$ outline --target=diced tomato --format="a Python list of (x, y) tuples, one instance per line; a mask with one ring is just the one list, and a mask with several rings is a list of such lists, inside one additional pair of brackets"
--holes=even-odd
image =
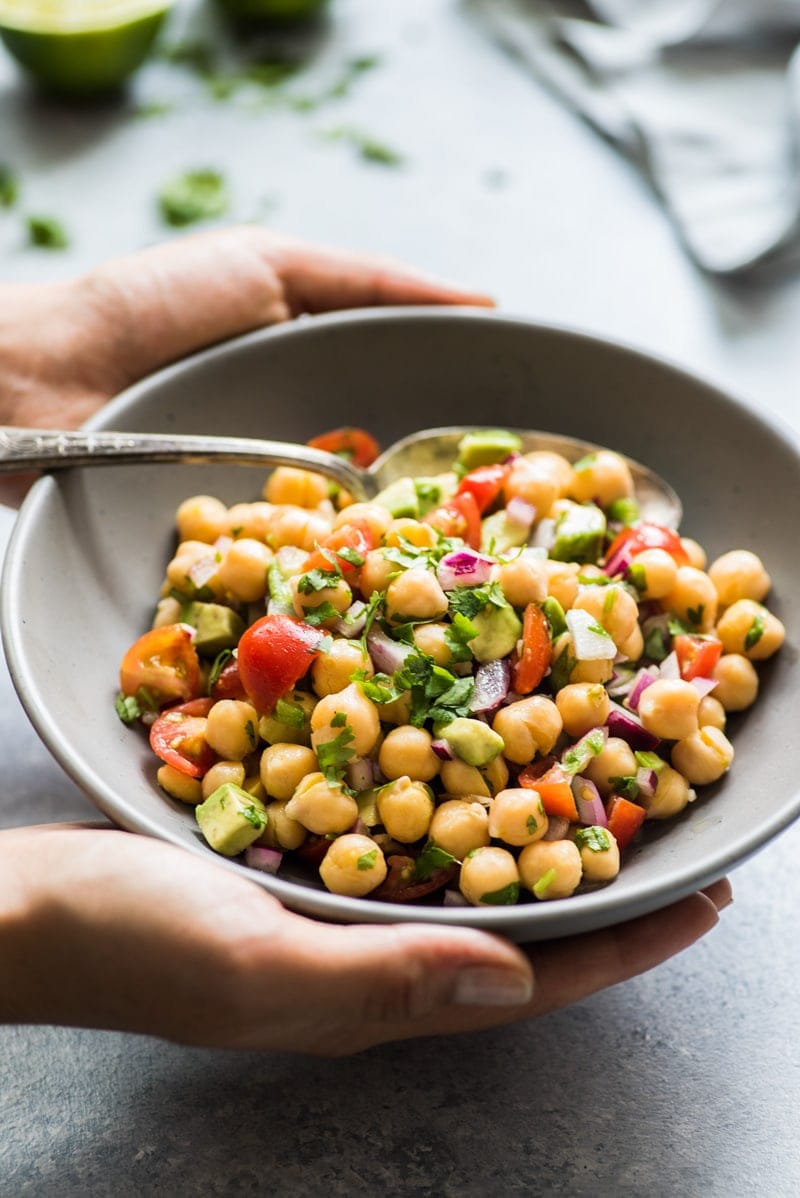
[(614, 836), (621, 851), (629, 845), (644, 822), (646, 815), (645, 809), (639, 805), (619, 795), (613, 795), (609, 801), (607, 809), (608, 823), (608, 829)]
[(184, 704), (167, 709), (154, 722), (150, 731), (150, 744), (155, 754), (165, 762), (183, 774), (196, 778), (202, 777), (216, 760), (216, 755), (205, 739), (207, 716), (215, 701), (209, 698), (199, 698)]
[(195, 630), (187, 624), (177, 623), (150, 630), (133, 643), (124, 656), (120, 668), (120, 690), (127, 696), (135, 696), (138, 690), (146, 690), (159, 706), (179, 700), (186, 701), (199, 696), (202, 690), (199, 658), (193, 643)]
[(383, 882), (368, 895), (371, 899), (400, 903), (411, 902), (443, 888), (455, 877), (459, 868), (458, 863), (435, 869), (424, 879), (415, 880), (414, 873), (415, 859), (409, 856), (401, 855), (390, 855), (387, 860), (388, 872)]
[(476, 501), (480, 513), (483, 514), (499, 496), (509, 472), (509, 466), (502, 464), (492, 464), (478, 467), (468, 473), (462, 478), (457, 490), (456, 495), (467, 493), (472, 494)]
[(300, 620), (286, 615), (274, 614), (262, 617), (247, 629), (239, 641), (238, 654), (238, 668), (242, 684), (249, 699), (260, 713), (269, 714), (278, 700), (302, 678), (319, 655), (325, 634)]
[(682, 545), (679, 534), (674, 530), (654, 523), (645, 521), (637, 525), (624, 528), (611, 543), (606, 554), (606, 561), (613, 559), (623, 548), (629, 557), (634, 557), (646, 549), (657, 548), (663, 549), (672, 556), (678, 565), (690, 565), (689, 557)]
[(366, 468), (379, 456), (380, 448), (376, 440), (366, 430), (355, 427), (342, 427), (322, 434), (310, 440), (308, 445), (346, 458), (358, 467)]
[(698, 677), (710, 678), (722, 652), (722, 642), (715, 637), (692, 634), (679, 634), (673, 638), (673, 647), (677, 656), (681, 678), (688, 681)]
[[(375, 546), (372, 534), (365, 524), (358, 521), (338, 528), (322, 541), (317, 548), (310, 553), (302, 567), (303, 573), (314, 569), (331, 570), (335, 566), (346, 576), (348, 572), (357, 571), (363, 563), (365, 556)], [(341, 556), (341, 551), (345, 551), (346, 556)], [(330, 559), (335, 558), (335, 563)]]
[(519, 694), (529, 694), (539, 685), (551, 663), (552, 655), (552, 647), (548, 622), (540, 606), (533, 602), (526, 606), (523, 617), (523, 627), (521, 653), (512, 673), (512, 689)]
[(211, 689), (211, 695), (215, 701), (226, 699), (246, 700), (247, 696), (240, 677), (237, 659), (231, 659), (221, 670)]
[(524, 768), (520, 773), (518, 780), (520, 786), (538, 791), (547, 815), (563, 817), (573, 822), (578, 820), (578, 812), (569, 777), (558, 763), (549, 764), (550, 758), (543, 762), (534, 763)]
[(481, 537), (481, 520), (478, 504), (473, 494), (468, 491), (454, 496), (444, 504), (436, 508), (423, 517), (423, 522), (436, 528), (448, 537), (460, 537), (473, 549), (479, 549)]

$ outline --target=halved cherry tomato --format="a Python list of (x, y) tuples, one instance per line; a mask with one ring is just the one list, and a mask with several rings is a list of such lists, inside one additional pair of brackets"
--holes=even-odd
[(242, 684), (249, 699), (260, 713), (269, 714), (278, 700), (302, 678), (319, 655), (325, 634), (300, 620), (284, 614), (274, 614), (262, 617), (247, 629), (240, 639), (238, 649), (238, 669)]
[(434, 892), (446, 886), (457, 874), (459, 867), (458, 863), (434, 869), (425, 879), (414, 880), (415, 859), (409, 856), (396, 854), (387, 858), (388, 872), (384, 881), (368, 895), (372, 899), (396, 903), (410, 902)]
[(510, 466), (499, 463), (497, 464), (480, 466), (466, 474), (460, 481), (456, 494), (471, 493), (475, 499), (480, 513), (483, 514), (499, 496), (509, 472)]
[(205, 739), (207, 716), (215, 700), (208, 698), (199, 698), (192, 701), (167, 709), (153, 723), (150, 732), (150, 744), (155, 754), (165, 762), (183, 774), (200, 779), (216, 761), (216, 755)]
[(628, 557), (634, 557), (646, 549), (657, 548), (663, 549), (670, 554), (678, 565), (690, 565), (690, 560), (681, 543), (680, 536), (676, 531), (652, 522), (645, 521), (637, 525), (624, 528), (613, 540), (606, 553), (606, 562), (610, 561), (624, 548)]
[[(359, 570), (366, 555), (374, 546), (374, 540), (370, 531), (366, 525), (360, 522), (344, 525), (335, 530), (321, 541), (316, 549), (311, 552), (303, 564), (302, 573), (316, 569), (329, 571), (336, 566), (344, 575)], [(343, 549), (347, 556), (340, 556)], [(335, 557), (335, 564), (330, 560)], [(355, 558), (351, 562), (348, 557)]]
[(422, 518), (424, 522), (436, 528), (448, 537), (460, 537), (473, 549), (479, 549), (481, 537), (481, 520), (478, 504), (473, 494), (469, 492), (455, 495), (447, 502), (428, 513)]
[(308, 445), (346, 458), (359, 467), (366, 468), (379, 456), (380, 448), (377, 442), (366, 430), (355, 427), (342, 427), (322, 434), (310, 440)]
[(136, 640), (125, 653), (120, 668), (120, 690), (127, 696), (135, 696), (140, 689), (146, 690), (160, 706), (179, 700), (186, 701), (199, 696), (202, 690), (199, 658), (193, 643), (195, 631), (189, 624), (176, 623), (152, 629)]
[(607, 808), (608, 822), (608, 829), (614, 836), (621, 851), (628, 846), (642, 825), (646, 817), (646, 812), (644, 808), (619, 795), (612, 795)]
[(722, 643), (715, 637), (709, 637), (692, 634), (679, 634), (673, 638), (673, 647), (677, 656), (681, 678), (688, 681), (698, 677), (710, 678), (722, 652)]
[(549, 625), (540, 606), (533, 602), (526, 606), (523, 617), (523, 624), (521, 653), (512, 673), (512, 689), (519, 694), (529, 694), (539, 685), (551, 663), (552, 655), (552, 648)]
[(518, 780), (520, 786), (538, 791), (547, 815), (563, 817), (573, 822), (578, 820), (578, 812), (569, 777), (559, 764), (552, 758), (547, 758), (542, 761), (526, 766), (520, 773)]

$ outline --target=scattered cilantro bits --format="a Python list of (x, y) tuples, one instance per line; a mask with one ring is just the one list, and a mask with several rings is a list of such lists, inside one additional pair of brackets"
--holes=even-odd
[(181, 227), (222, 217), (226, 214), (230, 201), (227, 185), (222, 172), (209, 168), (187, 171), (168, 180), (162, 187), (158, 195), (158, 205), (162, 219), (170, 226)]

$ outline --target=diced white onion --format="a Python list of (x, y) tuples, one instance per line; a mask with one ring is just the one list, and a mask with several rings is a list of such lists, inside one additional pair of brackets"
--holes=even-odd
[(566, 614), (565, 619), (572, 638), (575, 655), (578, 661), (613, 660), (618, 652), (612, 637), (606, 632), (599, 632), (596, 617), (584, 609), (572, 608)]

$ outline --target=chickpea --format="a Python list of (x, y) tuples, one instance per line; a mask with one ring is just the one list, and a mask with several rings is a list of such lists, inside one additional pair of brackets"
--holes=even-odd
[(346, 727), (352, 734), (352, 739), (347, 742), (347, 747), (353, 750), (355, 756), (367, 756), (374, 747), (380, 732), (380, 721), (376, 707), (364, 694), (357, 684), (352, 683), (341, 691), (321, 698), (311, 714), (312, 746), (316, 749), (323, 743), (336, 739)]
[(617, 737), (609, 737), (600, 753), (592, 757), (582, 772), (594, 783), (603, 798), (607, 797), (613, 789), (611, 782), (611, 778), (631, 776), (636, 774), (638, 766), (632, 750), (625, 740)]
[(559, 499), (569, 493), (573, 482), (573, 468), (571, 463), (562, 455), (556, 452), (547, 450), (537, 450), (523, 455), (524, 459), (529, 462), (540, 471), (552, 479), (557, 488)]
[(727, 712), (744, 710), (754, 704), (759, 688), (759, 679), (755, 668), (747, 658), (739, 654), (723, 654), (712, 672), (712, 677), (718, 682), (713, 695)]
[(522, 885), (541, 900), (563, 899), (574, 893), (581, 881), (582, 875), (582, 865), (580, 852), (572, 840), (540, 841), (524, 847), (518, 859), (518, 867)]
[(620, 869), (620, 853), (616, 838), (607, 828), (595, 826), (579, 830), (576, 840), (579, 850), (584, 880), (591, 882), (607, 882), (616, 877)]
[(285, 807), (285, 816), (298, 822), (310, 832), (320, 835), (338, 835), (350, 829), (358, 818), (358, 806), (355, 799), (344, 791), (340, 783), (329, 783), (320, 771), (306, 775)]
[(577, 563), (548, 560), (543, 563), (545, 575), (547, 579), (548, 594), (557, 600), (565, 611), (571, 608), (577, 596), (579, 586), (578, 579), (581, 569)]
[(251, 538), (244, 538), (232, 542), (219, 565), (218, 575), (221, 585), (234, 599), (246, 603), (252, 603), (264, 598), (267, 591), (267, 572), (273, 558), (271, 550), (263, 543)]
[(544, 696), (535, 695), (500, 708), (493, 719), (492, 728), (503, 738), (504, 746), (503, 755), (514, 764), (528, 764), (538, 753), (545, 755), (551, 752), (562, 730), (562, 718), (555, 703)]
[(502, 563), (496, 568), (496, 579), (507, 601), (514, 607), (523, 608), (533, 602), (542, 603), (548, 595), (548, 578), (544, 560), (540, 560), (532, 556), (525, 556), (524, 552), (508, 562)]
[(354, 897), (361, 897), (372, 891), (384, 881), (387, 873), (387, 865), (381, 848), (368, 836), (352, 833), (339, 837), (333, 841), (319, 867), (320, 876), (327, 889), (333, 893)]
[(238, 760), (221, 760), (211, 766), (202, 779), (202, 798), (206, 799), (223, 784), (231, 783), (243, 788), (246, 773), (244, 765)]
[(396, 622), (404, 622), (410, 619), (423, 620), (431, 619), (438, 620), (448, 612), (448, 599), (433, 572), (426, 569), (414, 567), (402, 573), (390, 582), (386, 594), (386, 610), (388, 618)]
[(765, 598), (771, 587), (771, 579), (760, 558), (753, 552), (741, 549), (727, 552), (714, 560), (708, 569), (708, 573), (717, 591), (721, 607), (727, 607), (741, 599), (747, 599), (759, 602)]
[(394, 578), (402, 573), (402, 567), (386, 558), (382, 549), (375, 549), (367, 552), (364, 563), (359, 573), (359, 587), (365, 599), (370, 598), (374, 593), (386, 591)]
[(733, 747), (722, 731), (714, 727), (706, 726), (677, 742), (673, 748), (671, 756), (672, 764), (687, 780), (690, 785), (705, 785), (716, 781), (725, 773), (732, 763), (734, 755)]
[(439, 772), (441, 761), (431, 747), (433, 738), (427, 730), (409, 725), (404, 725), (393, 729), (387, 734), (380, 748), (378, 760), (381, 771), (389, 779), (398, 779), (406, 774), (415, 780), (426, 782), (436, 777)]
[(641, 627), (637, 623), (629, 637), (623, 641), (618, 643), (618, 651), (626, 661), (633, 662), (638, 662), (644, 653), (644, 636)]
[(324, 475), (294, 467), (282, 466), (274, 469), (265, 484), (263, 493), (266, 500), (275, 505), (290, 504), (306, 508), (315, 508), (329, 497), (330, 482)]
[(713, 694), (707, 694), (701, 699), (698, 710), (698, 728), (711, 727), (724, 731), (727, 723), (725, 709), (720, 701)]
[(402, 541), (408, 542), (419, 548), (433, 548), (437, 543), (438, 539), (437, 532), (432, 526), (409, 517), (399, 517), (392, 520), (384, 535), (384, 544), (389, 547), (396, 548), (402, 548)]
[(511, 466), (503, 488), (504, 497), (507, 504), (512, 498), (520, 498), (534, 507), (539, 518), (549, 512), (555, 502), (560, 496), (560, 486), (551, 466), (545, 462), (522, 456), (514, 460)]
[(353, 675), (358, 671), (363, 671), (366, 677), (371, 677), (375, 672), (369, 655), (358, 641), (336, 638), (332, 643), (328, 651), (322, 654), (314, 661), (311, 671), (312, 686), (316, 694), (321, 697), (339, 692), (349, 685)]
[(241, 788), (256, 799), (263, 805), (268, 796), (265, 788), (258, 774), (246, 776)]
[(158, 785), (173, 798), (186, 804), (195, 805), (201, 803), (204, 797), (200, 780), (190, 777), (168, 764), (162, 764), (156, 774)]
[(690, 625), (698, 634), (712, 631), (716, 620), (718, 605), (717, 593), (713, 583), (707, 574), (693, 566), (680, 566), (677, 570), (675, 585), (660, 601), (662, 608)]
[(688, 803), (696, 797), (690, 788), (687, 780), (680, 772), (665, 763), (657, 770), (657, 781), (655, 794), (650, 798), (641, 793), (640, 801), (646, 810), (648, 819), (663, 819), (670, 818), (682, 811)]
[(258, 715), (255, 708), (248, 701), (231, 699), (218, 701), (209, 711), (205, 733), (207, 742), (222, 758), (239, 762), (256, 748), (258, 737), (257, 731)]
[(166, 574), (169, 585), (180, 591), (191, 593), (196, 587), (205, 586), (209, 587), (216, 597), (221, 597), (224, 589), (218, 578), (219, 558), (213, 547), (205, 543), (196, 541), (187, 541), (179, 544), (173, 558), (167, 566)]
[(261, 753), (259, 768), (260, 777), (267, 794), (274, 799), (288, 801), (292, 796), (304, 777), (318, 769), (317, 758), (312, 749), (304, 746), (290, 743), (277, 743), (270, 746)]
[(414, 629), (413, 634), (415, 644), (421, 652), (431, 657), (437, 665), (448, 666), (452, 660), (452, 652), (447, 642), (447, 635), (450, 627), (447, 623), (435, 622), (417, 625)]
[(572, 607), (589, 612), (601, 627), (607, 631), (617, 645), (632, 635), (638, 624), (638, 604), (631, 594), (618, 584), (599, 586), (591, 585), (580, 585)]
[(482, 803), (467, 799), (451, 799), (445, 801), (435, 808), (428, 833), (434, 842), (461, 862), (474, 849), (490, 844), (489, 815)]
[(707, 555), (704, 549), (696, 540), (686, 537), (680, 537), (681, 545), (689, 560), (689, 564), (696, 569), (703, 571), (706, 569), (707, 561)]
[(781, 646), (785, 638), (785, 628), (780, 620), (759, 603), (749, 599), (739, 599), (726, 609), (717, 623), (716, 634), (722, 642), (724, 653), (739, 653), (751, 660), (763, 660), (773, 655)]
[(593, 728), (605, 725), (610, 709), (610, 701), (607, 691), (602, 685), (586, 683), (571, 683), (559, 690), (556, 695), (555, 702), (562, 720), (564, 732), (573, 737), (580, 737)]
[(642, 693), (639, 701), (638, 714), (645, 729), (658, 737), (671, 740), (683, 739), (698, 729), (699, 693), (691, 683), (680, 679), (659, 679), (648, 686)]
[(594, 501), (603, 508), (608, 507), (614, 500), (632, 496), (634, 492), (633, 480), (627, 462), (618, 454), (608, 450), (601, 449), (588, 454), (573, 466), (573, 479), (571, 487), (571, 497), (580, 502)]
[(540, 839), (548, 829), (548, 819), (540, 796), (535, 790), (523, 788), (501, 790), (493, 799), (489, 811), (489, 830), (491, 838), (500, 839), (512, 846), (523, 846)]
[(510, 852), (499, 847), (489, 845), (476, 848), (462, 862), (459, 884), (462, 893), (472, 905), (494, 905), (493, 898), (502, 896), (505, 901), (516, 902), (518, 894), (520, 877), (515, 859)]
[(306, 829), (296, 820), (290, 818), (286, 813), (287, 801), (273, 801), (266, 804), (267, 820), (267, 825), (256, 843), (281, 850), (296, 850), (305, 842), (307, 835)]
[(391, 515), (386, 508), (379, 504), (367, 502), (359, 502), (348, 505), (334, 517), (334, 529), (350, 525), (355, 522), (367, 528), (375, 544), (379, 545), (392, 522)]
[(310, 553), (330, 533), (332, 526), (332, 516), (322, 512), (305, 509), (295, 505), (281, 505), (273, 508), (266, 540), (268, 545), (275, 550), (285, 546), (296, 546)]
[(218, 498), (205, 495), (198, 495), (187, 499), (179, 505), (176, 515), (176, 525), (180, 541), (197, 541), (211, 544), (227, 531), (226, 519), (227, 515), (227, 508)]
[(660, 599), (672, 592), (677, 580), (678, 566), (674, 559), (665, 549), (651, 548), (637, 554), (628, 572), (629, 577), (636, 587), (642, 600)]
[(434, 810), (434, 802), (430, 788), (421, 782), (413, 781), (407, 775), (397, 778), (379, 789), (376, 800), (377, 808), (380, 819), (390, 836), (405, 844), (412, 843), (426, 835), (429, 830)]
[[(296, 575), (289, 580), (295, 612), (301, 617), (307, 612), (318, 608), (324, 604), (330, 604), (337, 614), (333, 619), (345, 612), (352, 602), (353, 597), (351, 588), (345, 579), (332, 573), (330, 585), (314, 590), (309, 582), (307, 574)], [(322, 622), (327, 624), (327, 619)]]
[(235, 540), (242, 536), (265, 542), (269, 536), (274, 519), (276, 510), (273, 505), (265, 502), (234, 504), (227, 512), (224, 531)]
[(504, 788), (508, 780), (508, 769), (505, 758), (499, 754), (491, 763), (479, 769), (460, 760), (444, 761), (440, 768), (440, 774), (445, 793), (457, 797), (470, 796), (489, 798)]

